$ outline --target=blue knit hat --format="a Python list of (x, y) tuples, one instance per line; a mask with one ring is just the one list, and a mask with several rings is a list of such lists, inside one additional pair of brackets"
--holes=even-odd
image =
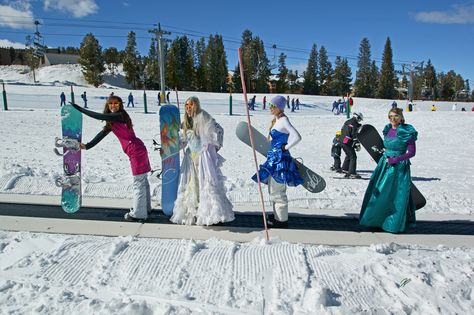
[(270, 103), (275, 105), (278, 108), (283, 111), (285, 109), (286, 103), (286, 98), (280, 95), (273, 97), (270, 102)]

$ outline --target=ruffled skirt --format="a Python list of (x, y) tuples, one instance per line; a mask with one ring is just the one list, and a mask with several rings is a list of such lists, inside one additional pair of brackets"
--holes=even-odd
[(198, 157), (198, 171), (191, 156), (190, 149), (186, 150), (181, 167), (181, 174), (177, 199), (174, 206), (173, 215), (170, 220), (175, 223), (190, 225), (194, 224), (199, 225), (211, 225), (223, 222), (228, 222), (234, 220), (233, 206), (227, 197), (224, 183), (225, 179), (220, 169), (223, 159), (217, 154), (215, 146), (209, 144), (208, 148), (203, 150)]

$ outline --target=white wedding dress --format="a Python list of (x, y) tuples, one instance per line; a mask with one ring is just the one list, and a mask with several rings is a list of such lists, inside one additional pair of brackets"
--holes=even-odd
[(217, 152), (221, 145), (222, 137), (219, 133), (219, 127), (211, 116), (206, 112), (202, 110), (193, 119), (193, 126), (192, 130), (187, 130), (186, 135), (181, 131), (180, 136), (185, 152), (181, 166), (180, 179), (177, 198), (173, 210), (173, 214), (170, 220), (175, 223), (189, 225), (193, 224), (200, 225), (211, 225), (223, 222), (228, 222), (234, 220), (234, 216), (233, 207), (226, 195), (226, 190), (224, 184), (225, 178), (222, 173), (220, 168), (224, 160)]

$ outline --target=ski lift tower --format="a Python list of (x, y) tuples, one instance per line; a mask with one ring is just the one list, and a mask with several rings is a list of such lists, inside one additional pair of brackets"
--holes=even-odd
[(403, 69), (403, 73), (405, 74), (405, 67), (408, 67), (410, 76), (410, 79), (408, 89), (408, 98), (409, 102), (413, 102), (413, 82), (414, 78), (413, 76), (415, 72), (421, 72), (423, 71), (423, 67), (424, 61), (420, 62), (413, 62), (410, 64), (404, 64), (402, 65)]

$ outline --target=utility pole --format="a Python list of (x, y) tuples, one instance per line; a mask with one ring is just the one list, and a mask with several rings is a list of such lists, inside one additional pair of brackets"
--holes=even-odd
[(164, 103), (165, 99), (165, 70), (164, 49), (164, 43), (166, 39), (163, 38), (163, 35), (169, 35), (172, 33), (161, 29), (160, 23), (157, 24), (158, 28), (149, 31), (150, 33), (154, 33), (156, 37), (156, 40), (158, 44), (159, 54), (160, 81), (161, 95), (160, 93), (161, 102)]

